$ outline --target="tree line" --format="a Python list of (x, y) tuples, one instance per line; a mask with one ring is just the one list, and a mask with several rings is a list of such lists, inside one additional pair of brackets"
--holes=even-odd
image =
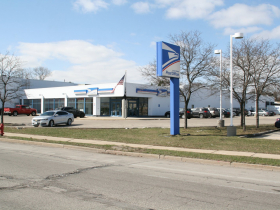
[[(256, 100), (256, 127), (259, 128), (259, 120), (258, 111), (260, 97), (264, 95), (278, 96), (280, 80), (280, 43), (272, 44), (270, 40), (253, 38), (244, 38), (234, 43), (232, 50), (233, 78), (233, 96), (239, 103), (241, 111), (241, 118), (240, 125), (246, 130), (245, 115), (245, 105), (248, 100)], [(222, 70), (222, 76), (220, 76), (220, 59), (214, 53), (216, 45), (211, 43), (205, 43), (202, 38), (200, 31), (192, 31), (188, 32), (182, 31), (181, 33), (169, 36), (170, 42), (176, 45), (180, 46), (181, 67), (180, 88), (180, 93), (184, 100), (185, 108), (185, 116), (187, 116), (186, 111), (188, 107), (192, 94), (204, 88), (210, 89), (212, 93), (217, 93), (220, 89), (222, 79), (222, 89), (230, 92), (230, 51), (229, 47), (223, 55)], [(150, 84), (157, 85), (162, 85), (169, 86), (169, 78), (156, 77), (156, 61), (152, 61), (149, 65), (139, 68), (142, 75)], [(187, 118), (185, 118), (184, 128), (187, 129)]]

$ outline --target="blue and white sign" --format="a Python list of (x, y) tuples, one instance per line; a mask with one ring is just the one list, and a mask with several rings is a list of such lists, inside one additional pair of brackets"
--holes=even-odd
[(157, 76), (166, 77), (170, 77), (179, 78), (180, 76), (180, 47), (176, 45), (171, 44), (164, 42), (157, 42)]
[(98, 88), (97, 87), (95, 88), (88, 88), (88, 92), (87, 95), (92, 96), (98, 95)]

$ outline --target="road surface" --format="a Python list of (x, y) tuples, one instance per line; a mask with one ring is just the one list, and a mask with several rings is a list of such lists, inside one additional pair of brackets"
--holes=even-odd
[(244, 209), (249, 210), (266, 209), (280, 209), (280, 170), (263, 170), (252, 168), (214, 165), (191, 162), (181, 162), (144, 158), (99, 154), (90, 149), (64, 148), (6, 143), (0, 141), (0, 210), (17, 209), (23, 210), (54, 209), (127, 209), (131, 210), (166, 209)]

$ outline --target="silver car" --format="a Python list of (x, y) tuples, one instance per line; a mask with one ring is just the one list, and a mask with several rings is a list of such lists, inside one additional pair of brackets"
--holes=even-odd
[(49, 111), (45, 112), (39, 116), (33, 118), (32, 120), (32, 124), (34, 127), (38, 127), (39, 125), (44, 126), (48, 126), (52, 127), (58, 124), (62, 124), (71, 125), (74, 120), (74, 117), (72, 113), (69, 113), (65, 111), (57, 110), (51, 110), (53, 111)]

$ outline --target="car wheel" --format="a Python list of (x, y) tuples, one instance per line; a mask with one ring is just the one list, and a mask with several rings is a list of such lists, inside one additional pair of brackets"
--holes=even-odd
[(33, 125), (34, 127), (38, 127), (40, 125)]
[(54, 127), (54, 121), (52, 119), (49, 123), (50, 128), (51, 127)]
[(30, 114), (27, 114), (27, 116), (30, 116)]
[(170, 114), (166, 114), (166, 118), (170, 118)]
[(200, 114), (199, 117), (202, 118), (203, 118), (203, 114)]
[(83, 118), (85, 115), (84, 114), (80, 114), (80, 118)]
[(210, 113), (209, 118), (213, 118), (213, 115), (211, 114)]
[(69, 118), (66, 124), (66, 125), (70, 125), (69, 126), (72, 124), (72, 120)]
[(32, 112), (31, 115), (34, 116), (37, 114), (34, 112)]
[(17, 116), (18, 114), (16, 110), (14, 113), (13, 111), (13, 116)]

